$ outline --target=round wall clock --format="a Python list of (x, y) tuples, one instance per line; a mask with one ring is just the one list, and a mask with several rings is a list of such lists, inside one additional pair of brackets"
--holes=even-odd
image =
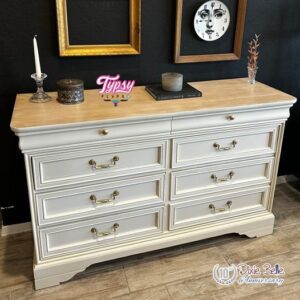
[(230, 22), (230, 13), (228, 8), (223, 2), (219, 1), (208, 1), (199, 7), (196, 13), (194, 20), (194, 28), (197, 34), (202, 40), (209, 41), (214, 41), (222, 37), (226, 32), (229, 26)]

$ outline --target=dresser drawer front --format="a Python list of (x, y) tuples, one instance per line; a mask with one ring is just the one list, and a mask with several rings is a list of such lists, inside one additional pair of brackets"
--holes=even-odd
[(277, 128), (272, 127), (264, 128), (266, 127), (255, 130), (231, 131), (226, 133), (222, 133), (211, 135), (204, 135), (185, 138), (173, 139), (173, 149), (172, 166), (175, 168), (185, 166), (193, 166), (196, 164), (205, 164), (214, 163), (231, 159), (237, 159), (250, 156), (265, 155), (273, 155), (275, 152), (277, 133)]
[(69, 184), (73, 184), (85, 182), (93, 180), (111, 178), (153, 171), (161, 171), (165, 169), (166, 161), (166, 155), (167, 141), (156, 142), (130, 145), (121, 147), (105, 148), (83, 149), (80, 151), (55, 154), (46, 154), (42, 156), (36, 156), (32, 158), (35, 183), (36, 189), (49, 188), (56, 187)]
[(155, 120), (157, 121), (137, 122), (121, 124), (110, 124), (99, 126), (90, 132), (91, 139), (98, 141), (105, 141), (113, 139), (128, 138), (132, 137), (135, 138), (143, 136), (143, 137), (151, 135), (169, 134), (171, 129), (171, 120)]
[(201, 115), (195, 116), (175, 117), (172, 121), (172, 133), (187, 131), (193, 131), (201, 129), (205, 130), (208, 128), (219, 127), (232, 126), (244, 124), (257, 124), (257, 122), (271, 121), (278, 120), (286, 120), (289, 116), (289, 111), (281, 108), (272, 108), (272, 110), (268, 109), (250, 110), (238, 111), (233, 109), (226, 112), (219, 113), (215, 112), (212, 114)]
[(212, 193), (239, 187), (246, 187), (250, 185), (270, 183), (273, 169), (273, 158), (262, 158), (264, 159), (249, 160), (237, 163), (226, 163), (221, 165), (205, 167), (181, 171), (173, 172), (171, 176), (171, 200), (176, 200), (181, 198), (195, 196), (207, 193)]
[(90, 217), (101, 214), (114, 213), (126, 209), (135, 209), (143, 206), (159, 204), (164, 202), (164, 175), (154, 175), (145, 177), (137, 178), (130, 180), (114, 182), (106, 184), (97, 184), (97, 185), (55, 192), (36, 194), (36, 200), (39, 225), (46, 225), (60, 222), (64, 222), (85, 217)]
[(81, 222), (74, 223), (62, 226), (52, 227), (48, 229), (40, 229), (40, 238), (42, 254), (42, 259), (55, 256), (61, 256), (83, 251), (98, 249), (102, 247), (109, 246), (127, 241), (138, 239), (145, 236), (158, 234), (162, 232), (163, 224), (163, 208), (159, 207), (158, 208), (146, 209), (130, 213), (116, 215), (109, 217), (104, 217)]
[(151, 136), (165, 136), (170, 134), (171, 130), (171, 119), (166, 120), (160, 120), (124, 123), (120, 122), (115, 124), (111, 123), (103, 123), (103, 125), (90, 125), (92, 126), (85, 125), (84, 127), (66, 128), (55, 131), (53, 129), (45, 130), (40, 134), (33, 135), (24, 137), (20, 142), (23, 150), (39, 149), (44, 148), (51, 147), (68, 146), (74, 144), (87, 144), (103, 142), (108, 143), (115, 142), (118, 140), (129, 139), (136, 140)]
[(237, 193), (233, 193), (229, 195), (225, 195), (217, 197), (212, 197), (204, 199), (183, 202), (176, 204), (171, 204), (170, 215), (170, 225), (169, 223), (170, 230), (210, 222), (241, 216), (247, 214), (266, 210), (269, 193), (269, 187), (258, 189), (254, 189), (251, 191)]

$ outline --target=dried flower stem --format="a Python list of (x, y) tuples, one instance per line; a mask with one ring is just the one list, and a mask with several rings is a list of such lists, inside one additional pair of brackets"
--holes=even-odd
[(255, 34), (255, 38), (254, 38), (249, 42), (248, 59), (248, 67), (251, 68), (257, 68), (257, 63), (259, 55), (258, 48), (260, 46), (259, 39), (259, 35)]

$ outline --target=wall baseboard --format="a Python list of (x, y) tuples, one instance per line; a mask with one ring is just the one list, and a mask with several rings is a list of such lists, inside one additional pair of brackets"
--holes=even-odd
[(25, 232), (32, 231), (32, 226), (31, 222), (27, 222), (25, 223), (15, 224), (6, 226), (2, 226), (1, 231), (1, 235), (2, 237), (19, 233)]
[[(19, 233), (25, 232), (32, 231), (32, 227), (31, 222), (26, 222), (28, 223), (15, 224), (6, 226), (2, 226), (1, 231), (1, 236), (6, 236)], [(293, 175), (285, 175), (283, 176), (279, 176), (277, 177), (277, 181), (276, 183), (277, 185), (286, 183), (298, 181), (300, 179), (299, 178)]]
[(299, 178), (294, 175), (286, 175), (282, 176), (278, 176), (277, 178), (277, 182), (276, 183), (277, 185), (291, 182), (299, 181)]

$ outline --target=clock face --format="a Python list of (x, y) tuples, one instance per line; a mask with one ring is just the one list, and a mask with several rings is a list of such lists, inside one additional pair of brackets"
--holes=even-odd
[(194, 20), (194, 28), (197, 34), (202, 40), (209, 41), (214, 41), (222, 37), (226, 32), (229, 26), (230, 22), (230, 13), (228, 8), (223, 2), (219, 1), (208, 1), (199, 7), (196, 13)]

